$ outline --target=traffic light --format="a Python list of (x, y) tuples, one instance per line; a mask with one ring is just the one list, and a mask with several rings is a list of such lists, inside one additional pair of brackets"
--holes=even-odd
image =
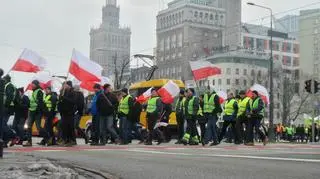
[(305, 89), (308, 93), (312, 93), (311, 88), (311, 80), (307, 80), (306, 82), (305, 80)]
[(320, 89), (320, 83), (318, 81), (314, 81), (314, 93), (316, 94)]

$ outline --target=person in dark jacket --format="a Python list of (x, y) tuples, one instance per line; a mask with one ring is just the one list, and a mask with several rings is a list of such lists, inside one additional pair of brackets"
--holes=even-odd
[(73, 141), (74, 137), (74, 116), (76, 109), (76, 97), (74, 91), (72, 87), (72, 81), (68, 81), (63, 84), (63, 86), (60, 95), (58, 108), (61, 115), (62, 129), (62, 138), (63, 142), (60, 144), (69, 147), (73, 145), (75, 145)]
[(250, 123), (249, 121), (248, 132), (248, 138), (249, 142), (245, 145), (253, 146), (251, 145), (254, 145), (253, 136), (254, 136), (253, 131), (253, 129), (255, 129), (257, 136), (258, 134), (261, 140), (262, 140), (264, 145), (266, 145), (268, 141), (268, 139), (266, 135), (262, 132), (260, 128), (261, 126), (261, 122), (264, 116), (265, 108), (264, 102), (263, 101), (259, 96), (258, 92), (257, 91), (253, 91), (253, 98), (251, 106)]
[[(203, 115), (198, 115), (198, 123), (200, 127), (201, 135), (200, 137), (201, 143), (204, 143), (205, 132), (206, 128), (207, 120)], [(202, 110), (204, 106), (204, 100), (203, 102), (204, 95), (200, 95), (199, 98), (199, 102), (201, 110), (204, 111)]]
[(36, 127), (40, 134), (40, 135), (44, 133), (44, 131), (41, 127), (41, 118), (43, 114), (44, 109), (44, 105), (43, 98), (44, 100), (44, 95), (40, 86), (40, 84), (38, 80), (34, 80), (33, 82), (32, 80), (32, 88), (33, 92), (31, 96), (28, 98), (30, 99), (29, 116), (27, 124), (28, 129), (27, 130), (28, 136), (28, 140), (26, 144), (23, 145), (26, 147), (32, 146), (32, 127), (35, 122), (36, 126)]
[[(161, 120), (160, 118), (161, 122), (163, 122), (169, 124), (170, 114), (171, 116), (172, 110), (172, 105), (170, 104), (163, 103), (163, 109), (162, 116), (163, 116)], [(166, 143), (170, 142), (171, 138), (171, 134), (169, 128), (167, 126), (163, 126), (162, 128), (161, 126), (161, 129), (163, 132), (165, 140)]]
[[(84, 95), (80, 90), (80, 86), (76, 85), (74, 88), (75, 95), (76, 101), (76, 111), (74, 116), (75, 128), (75, 133), (85, 140), (86, 145), (88, 142), (88, 140), (85, 133), (80, 127), (79, 125), (80, 125), (81, 118), (83, 115), (85, 104), (85, 99)], [(73, 143), (76, 143), (76, 136), (73, 140)]]
[(55, 117), (57, 112), (57, 108), (58, 98), (56, 94), (52, 92), (52, 91), (51, 87), (46, 87), (45, 90), (44, 105), (45, 103), (44, 111), (44, 115), (46, 120), (45, 125), (46, 130), (46, 134), (43, 139), (44, 143), (44, 145), (47, 144), (48, 146), (55, 145), (56, 143), (56, 142), (53, 130), (53, 121)]
[(141, 104), (135, 99), (133, 105), (132, 114), (131, 112), (131, 117), (132, 123), (130, 131), (134, 131), (135, 133), (135, 137), (140, 141), (139, 144), (142, 144), (144, 141), (144, 137), (139, 129), (138, 124), (139, 126), (140, 120), (140, 116), (143, 108)]
[(120, 139), (114, 127), (114, 117), (116, 110), (118, 106), (118, 101), (117, 97), (113, 94), (111, 93), (112, 89), (110, 84), (106, 84), (103, 86), (104, 92), (99, 95), (97, 101), (97, 107), (100, 118), (100, 145), (105, 145), (107, 142), (107, 132), (110, 133), (111, 137), (115, 139), (115, 144), (119, 144), (120, 143)]
[(24, 95), (24, 87), (17, 89), (18, 93), (19, 93), (16, 100), (15, 105), (15, 117), (13, 123), (13, 128), (16, 132), (18, 137), (19, 137), (19, 141), (17, 143), (18, 145), (22, 145), (24, 137), (24, 125), (28, 117), (28, 110), (30, 105), (30, 101), (28, 97), (29, 96)]
[(103, 91), (100, 84), (95, 84), (93, 87), (95, 94), (92, 100), (90, 110), (89, 110), (92, 116), (92, 136), (91, 141), (92, 139), (91, 145), (97, 145), (99, 143), (100, 129), (99, 121), (100, 119), (99, 114), (97, 108), (97, 101), (98, 97)]
[(185, 96), (185, 92), (183, 89), (181, 91), (180, 89), (180, 93), (178, 101), (177, 100), (175, 109), (176, 115), (177, 126), (178, 134), (178, 139), (176, 143), (174, 144), (181, 144), (181, 141), (184, 134), (184, 120), (185, 122), (184, 113), (184, 104), (186, 99)]

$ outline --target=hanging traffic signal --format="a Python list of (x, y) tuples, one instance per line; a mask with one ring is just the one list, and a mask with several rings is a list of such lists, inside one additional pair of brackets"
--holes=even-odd
[(314, 94), (316, 94), (320, 89), (320, 83), (318, 81), (314, 81)]
[(305, 89), (308, 93), (312, 93), (311, 88), (311, 80), (307, 80), (306, 82), (305, 80)]

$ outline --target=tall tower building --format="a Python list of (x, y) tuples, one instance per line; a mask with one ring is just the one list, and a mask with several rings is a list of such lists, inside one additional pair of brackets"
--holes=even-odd
[[(112, 78), (116, 81), (115, 77), (116, 68), (119, 73), (124, 66), (123, 79), (122, 77), (121, 83), (126, 83), (130, 76), (130, 63), (128, 64), (127, 63), (130, 58), (130, 44), (131, 32), (130, 28), (124, 28), (120, 26), (120, 8), (117, 4), (117, 0), (106, 0), (106, 5), (102, 9), (102, 22), (99, 28), (92, 28), (90, 32), (90, 59), (100, 64), (103, 68), (103, 76)], [(125, 67), (124, 64), (127, 64)]]

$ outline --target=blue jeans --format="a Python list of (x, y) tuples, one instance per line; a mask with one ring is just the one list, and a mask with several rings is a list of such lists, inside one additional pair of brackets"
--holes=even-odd
[(109, 115), (111, 116), (100, 116), (100, 135), (101, 143), (104, 144), (107, 142), (107, 133), (110, 133), (112, 138), (117, 139), (119, 139), (119, 137), (114, 127), (114, 120), (113, 115)]
[(216, 126), (217, 120), (217, 116), (212, 114), (205, 114), (205, 118), (206, 117), (208, 121), (205, 134), (205, 139), (204, 143), (206, 144), (210, 142), (209, 141), (213, 140), (213, 142), (217, 142), (217, 135)]
[(132, 122), (133, 121), (130, 121), (126, 116), (122, 116), (120, 117), (121, 125), (121, 131), (122, 135), (121, 136), (124, 144), (125, 143), (129, 143), (131, 130)]

